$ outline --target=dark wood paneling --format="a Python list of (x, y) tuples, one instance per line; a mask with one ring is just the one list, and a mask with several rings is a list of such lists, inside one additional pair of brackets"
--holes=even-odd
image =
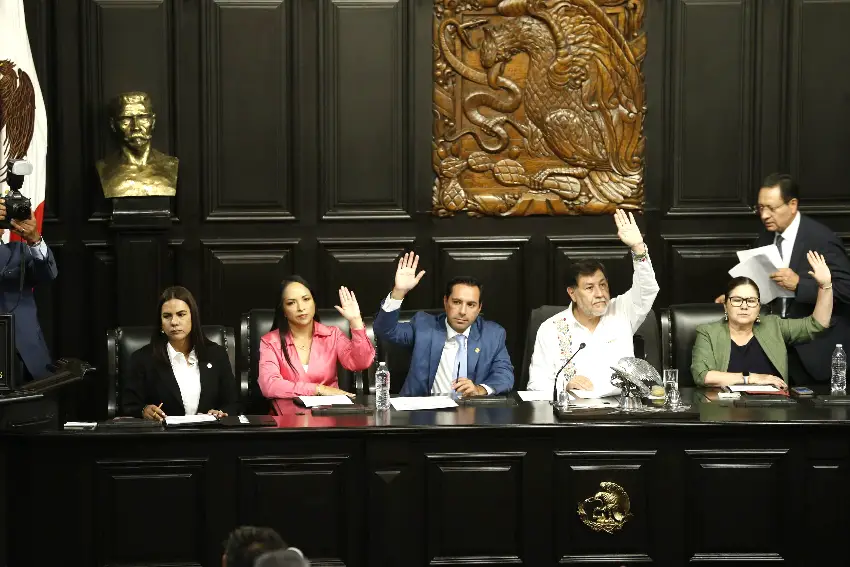
[(273, 308), (279, 302), (280, 282), (285, 275), (293, 273), (294, 261), (293, 256), (294, 248), (299, 241), (294, 240), (212, 240), (203, 242), (204, 254), (204, 266), (203, 273), (207, 275), (206, 286), (203, 299), (199, 299), (201, 311), (207, 324), (220, 324), (238, 329), (242, 313), (254, 308)]
[[(525, 453), (505, 453), (483, 454), (466, 453), (462, 454), (427, 454), (426, 484), (428, 495), (427, 524), (428, 556), (431, 564), (473, 563), (478, 564), (507, 563), (519, 563), (522, 548), (523, 464)], [(458, 516), (458, 499), (462, 495), (463, 504), (462, 518)], [(463, 486), (476, 488), (471, 491), (462, 491)]]
[(206, 498), (205, 473), (206, 461), (201, 459), (174, 459), (170, 460), (120, 461), (101, 461), (96, 464), (97, 500), (91, 503), (99, 527), (98, 536), (93, 542), (98, 551), (99, 565), (141, 565), (150, 566), (177, 563), (182, 566), (201, 566), (206, 552), (204, 545), (207, 538), (205, 517), (212, 502)]
[(836, 70), (846, 68), (846, 55), (850, 49), (850, 36), (845, 32), (850, 18), (850, 0), (792, 0), (791, 37), (791, 57), (789, 87), (790, 135), (788, 140), (791, 171), (798, 179), (803, 189), (801, 196), (807, 210), (835, 214), (849, 214), (848, 195), (845, 184), (837, 181), (847, 178), (849, 170), (845, 148), (850, 147), (850, 75)]
[(320, 304), (328, 307), (339, 304), (338, 290), (340, 286), (345, 286), (354, 291), (363, 314), (373, 313), (392, 288), (399, 258), (406, 251), (413, 248), (414, 238), (401, 238), (383, 237), (368, 240), (350, 239), (319, 239), (321, 254), (318, 263), (320, 267), (322, 291)]
[(616, 236), (606, 237), (571, 237), (548, 237), (549, 264), (550, 282), (547, 296), (549, 304), (558, 305), (566, 305), (570, 303), (568, 292), (571, 265), (575, 262), (588, 259), (601, 261), (605, 267), (612, 298), (624, 292), (631, 286), (633, 267), (629, 252)]
[(755, 235), (739, 234), (735, 235), (722, 235), (700, 236), (696, 235), (664, 236), (668, 249), (668, 254), (666, 278), (659, 279), (660, 286), (669, 290), (669, 304), (690, 303), (709, 303), (725, 292), (726, 283), (732, 278), (727, 271), (737, 264), (737, 251), (749, 248), (755, 239)]
[[(755, 0), (676, 0), (673, 9), (673, 42), (672, 63), (673, 113), (670, 125), (673, 130), (673, 186), (668, 214), (747, 214), (749, 205), (748, 194), (752, 190), (753, 128), (753, 83), (755, 75), (754, 22)], [(723, 30), (723, 40), (718, 42), (717, 30)]]
[[(693, 561), (704, 563), (726, 563), (731, 560), (754, 560), (759, 558), (780, 561), (787, 556), (786, 545), (779, 543), (774, 534), (789, 533), (791, 526), (787, 511), (775, 494), (786, 492), (792, 480), (788, 473), (788, 451), (784, 449), (727, 449), (687, 450), (689, 471), (686, 483), (692, 496), (686, 503), (686, 516), (690, 525), (687, 531), (688, 553)], [(731, 502), (722, 496), (728, 494), (731, 487), (759, 487), (755, 490), (746, 489), (746, 498)]]
[[(87, 46), (85, 65), (84, 95), (87, 103), (88, 117), (89, 153), (86, 161), (93, 165), (95, 161), (117, 147), (110, 137), (107, 106), (111, 99), (121, 92), (132, 91), (145, 91), (151, 95), (157, 116), (153, 144), (160, 151), (173, 155), (178, 148), (178, 131), (175, 127), (176, 96), (179, 78), (176, 68), (178, 59), (180, 8), (182, 2), (171, 0), (82, 0), (84, 5), (83, 36)], [(98, 181), (92, 167), (92, 181)], [(105, 200), (99, 199), (100, 206), (105, 206)]]
[[(434, 242), (436, 263), (434, 277), (430, 282), (434, 286), (433, 299), (434, 305), (441, 305), (446, 282), (454, 277), (466, 275), (476, 277), (483, 285), (481, 315), (509, 329), (523, 329), (527, 321), (524, 249), (529, 239), (525, 237), (507, 237), (486, 239), (472, 238), (461, 239), (437, 238)], [(522, 361), (523, 334), (516, 331), (507, 335), (507, 346), (515, 366)]]
[(203, 39), (204, 67), (205, 142), (204, 163), (204, 210), (206, 220), (293, 220), (294, 199), (291, 150), (292, 142), (290, 86), (292, 82), (290, 14), (293, 3), (289, 0), (254, 2), (238, 0), (218, 0), (203, 3), (206, 25)]
[(408, 96), (404, 72), (407, 66), (407, 0), (322, 0), (322, 56), (321, 94), (324, 105), (321, 114), (322, 151), (321, 164), (324, 219), (361, 219), (408, 218), (406, 186), (409, 179), (407, 126), (409, 118)]
[[(560, 563), (591, 563), (595, 561), (653, 562), (653, 548), (664, 540), (651, 530), (655, 516), (662, 516), (653, 509), (659, 502), (651, 497), (663, 489), (658, 469), (652, 466), (656, 451), (555, 452), (555, 469), (553, 477), (552, 494), (558, 495), (560, 513), (556, 517), (555, 530), (562, 537), (556, 538), (554, 552)], [(600, 482), (614, 482), (623, 488), (629, 496), (631, 516), (620, 531), (613, 534), (594, 531), (583, 523), (578, 514), (577, 505), (600, 491)]]
[[(303, 456), (243, 458), (239, 460), (239, 523), (272, 527), (290, 542), (297, 542), (297, 547), (319, 565), (330, 561), (340, 565), (354, 565), (358, 562), (352, 557), (349, 534), (350, 515), (352, 510), (349, 483), (351, 474), (349, 455), (316, 455)], [(299, 494), (311, 494), (311, 505), (286, 512), (286, 503)]]

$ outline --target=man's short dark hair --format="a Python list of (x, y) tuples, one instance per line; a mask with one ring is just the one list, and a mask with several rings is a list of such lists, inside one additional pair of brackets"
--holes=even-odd
[(483, 295), (483, 284), (475, 278), (471, 276), (460, 276), (450, 279), (446, 285), (444, 296), (447, 298), (451, 296), (454, 285), (466, 285), (472, 287), (477, 287), (479, 290), (479, 302), (481, 302), (481, 298)]
[(578, 279), (583, 276), (588, 277), (594, 275), (597, 271), (601, 271), (604, 277), (606, 275), (605, 268), (600, 261), (587, 259), (585, 260), (580, 260), (572, 264), (569, 271), (567, 285), (574, 288), (578, 286)]
[(799, 187), (796, 181), (789, 174), (781, 173), (772, 173), (763, 180), (761, 188), (770, 188), (778, 186), (780, 190), (783, 202), (787, 203), (793, 199), (799, 199)]
[(265, 527), (241, 526), (232, 531), (225, 545), (225, 567), (253, 567), (255, 560), (261, 555), (267, 552), (287, 548), (286, 544), (275, 530)]

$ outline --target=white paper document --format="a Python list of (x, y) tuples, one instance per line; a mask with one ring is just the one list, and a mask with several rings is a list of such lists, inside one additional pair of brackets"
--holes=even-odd
[(772, 385), (754, 385), (750, 384), (748, 385), (733, 385), (727, 386), (731, 392), (779, 392), (779, 389)]
[[(761, 303), (766, 304), (778, 297), (793, 297), (794, 293), (784, 289), (770, 279), (770, 274), (775, 272), (781, 267), (781, 259), (779, 267), (774, 263), (769, 254), (760, 253), (756, 255), (751, 255), (733, 268), (728, 273), (733, 277), (745, 276), (753, 280), (759, 288)], [(763, 247), (764, 248), (772, 248), (778, 260), (778, 253), (775, 246)], [(739, 257), (743, 253), (739, 252)]]
[(304, 404), (308, 408), (320, 406), (337, 405), (349, 405), (353, 403), (349, 397), (344, 395), (333, 395), (331, 396), (299, 396), (299, 398)]
[(199, 415), (179, 416), (167, 416), (165, 419), (165, 425), (169, 426), (190, 425), (208, 423), (218, 421), (215, 416), (208, 414), (197, 414)]
[(529, 401), (552, 401), (553, 397), (552, 392), (540, 391), (518, 391), (517, 393), (522, 401), (526, 402)]
[(621, 390), (612, 385), (610, 385), (604, 388), (596, 388), (593, 390), (569, 390), (569, 392), (578, 398), (589, 399), (593, 399), (604, 398), (619, 395)]
[(776, 270), (784, 266), (784, 263), (781, 258), (778, 249), (775, 245), (771, 244), (757, 248), (738, 251), (737, 254), (739, 262), (744, 262), (750, 258), (762, 255), (767, 257)]
[(575, 400), (571, 399), (569, 402), (569, 407), (584, 408), (600, 408), (619, 407), (619, 399), (612, 397), (604, 397), (606, 398), (586, 399), (579, 399)]
[(391, 398), (391, 404), (394, 409), (398, 411), (430, 410), (457, 407), (457, 402), (448, 396), (429, 396), (425, 397), (403, 397)]
[(95, 429), (97, 425), (97, 422), (85, 422), (69, 421), (64, 424), (64, 429)]

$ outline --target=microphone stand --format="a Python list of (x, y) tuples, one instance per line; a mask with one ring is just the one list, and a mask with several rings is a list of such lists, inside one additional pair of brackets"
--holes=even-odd
[(586, 343), (582, 342), (576, 350), (561, 367), (555, 376), (553, 387), (553, 398), (552, 402), (553, 406), (558, 406), (558, 402), (557, 381), (561, 373), (566, 367), (575, 357), (582, 349), (586, 347)]

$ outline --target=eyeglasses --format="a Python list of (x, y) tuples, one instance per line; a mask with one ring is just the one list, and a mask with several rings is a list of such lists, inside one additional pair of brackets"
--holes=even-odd
[(782, 203), (782, 204), (775, 206), (761, 205), (757, 205), (753, 207), (753, 212), (757, 214), (761, 214), (765, 210), (769, 211), (770, 213), (774, 213), (783, 207), (788, 205), (788, 203)]
[(759, 304), (759, 298), (755, 297), (750, 297), (746, 298), (735, 296), (729, 298), (730, 304), (735, 307), (741, 307), (744, 302), (748, 307), (753, 308), (757, 307)]

